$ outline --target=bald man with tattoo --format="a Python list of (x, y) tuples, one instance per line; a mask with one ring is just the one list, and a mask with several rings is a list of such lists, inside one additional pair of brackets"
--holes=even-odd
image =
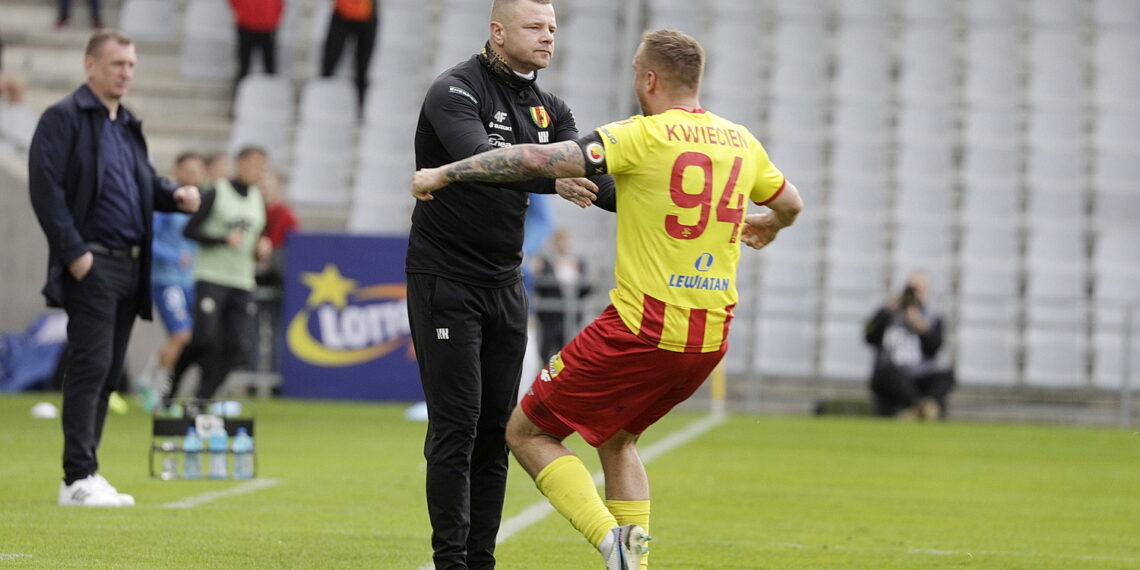
[[(581, 206), (589, 206), (600, 192), (598, 203), (613, 209), (612, 177), (600, 176), (557, 181), (536, 178), (508, 183), (463, 183), (437, 193), (433, 202), (417, 202), (413, 215), (406, 262), (409, 316), (429, 417), (424, 452), (427, 461), (426, 490), (435, 568), (494, 568), (495, 541), (501, 519), (508, 465), (504, 429), (516, 402), (526, 344), (527, 299), (520, 271), (525, 218), (531, 193), (557, 193)], [(435, 167), (499, 148), (526, 143), (546, 144), (579, 138), (573, 115), (564, 101), (536, 85), (537, 73), (551, 62), (557, 25), (551, 0), (494, 0), (491, 4), (488, 42), (478, 54), (439, 75), (426, 94), (415, 136), (417, 168)]]

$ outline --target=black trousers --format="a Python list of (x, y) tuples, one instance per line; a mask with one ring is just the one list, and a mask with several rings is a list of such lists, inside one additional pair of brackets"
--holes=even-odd
[(256, 313), (256, 306), (251, 292), (204, 281), (197, 281), (195, 285), (196, 302), (191, 340), (181, 354), (174, 368), (168, 402), (177, 392), (183, 375), (191, 365), (198, 364), (201, 370), (201, 380), (195, 396), (199, 399), (211, 399), (233, 369), (245, 360), (249, 354), (250, 338), (248, 332), (251, 320)]
[(943, 417), (947, 409), (947, 396), (955, 384), (955, 377), (952, 370), (941, 370), (919, 375), (910, 375), (889, 364), (884, 364), (876, 367), (871, 380), (871, 388), (875, 399), (876, 413), (883, 416), (892, 416), (903, 410), (914, 406), (923, 398), (933, 398), (943, 410)]
[(99, 467), (96, 452), (101, 439), (108, 408), (108, 398), (115, 389), (120, 378), (132, 328), (138, 311), (139, 263), (131, 258), (95, 254), (93, 267), (83, 280), (77, 281), (67, 274), (64, 285), (64, 307), (69, 319), (67, 329), (69, 358), (63, 378), (62, 391), (63, 398), (61, 415), (64, 440), (63, 464), (65, 484), (69, 484), (96, 473)]
[(428, 408), (429, 422), (425, 442), (427, 506), (432, 527), (433, 558), (437, 569), (494, 568), (495, 540), (501, 520), (508, 465), (505, 428), (516, 401), (526, 343), (527, 300), (522, 282), (502, 288), (482, 288), (430, 275), (408, 274), (408, 310), (419, 369)]
[(261, 52), (264, 70), (267, 74), (272, 75), (276, 73), (276, 35), (275, 31), (262, 32), (246, 30), (239, 27), (237, 31), (238, 37), (238, 73), (235, 84), (248, 74), (251, 67), (253, 52), (255, 48)]
[(378, 19), (374, 18), (368, 21), (352, 21), (343, 19), (334, 11), (330, 19), (329, 26), (322, 54), (320, 76), (329, 78), (334, 72), (343, 52), (346, 41), (350, 36), (354, 38), (355, 47), (354, 62), (354, 80), (358, 93), (358, 103), (362, 110), (368, 85), (368, 72), (373, 51), (377, 37)]

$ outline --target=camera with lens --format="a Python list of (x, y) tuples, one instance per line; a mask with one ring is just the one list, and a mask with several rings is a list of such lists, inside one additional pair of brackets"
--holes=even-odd
[(908, 285), (904, 289), (900, 298), (900, 304), (901, 308), (906, 309), (913, 307), (921, 307), (921, 302), (918, 298), (916, 290), (913, 286)]

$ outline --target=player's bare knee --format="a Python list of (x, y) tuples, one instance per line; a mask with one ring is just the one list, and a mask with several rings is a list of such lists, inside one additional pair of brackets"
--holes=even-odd
[(516, 408), (509, 418), (505, 432), (505, 438), (509, 449), (513, 452), (517, 452), (517, 449), (524, 444), (527, 439), (531, 436), (529, 428), (533, 427), (520, 408)]

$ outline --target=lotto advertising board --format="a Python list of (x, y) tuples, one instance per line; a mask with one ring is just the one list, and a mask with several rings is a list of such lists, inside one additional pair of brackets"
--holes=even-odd
[(304, 233), (291, 235), (287, 248), (282, 321), (284, 348), (282, 352), (282, 394), (289, 397), (404, 401), (418, 401), (423, 399), (411, 338), (406, 306), (406, 282), (404, 266), (407, 238)]

